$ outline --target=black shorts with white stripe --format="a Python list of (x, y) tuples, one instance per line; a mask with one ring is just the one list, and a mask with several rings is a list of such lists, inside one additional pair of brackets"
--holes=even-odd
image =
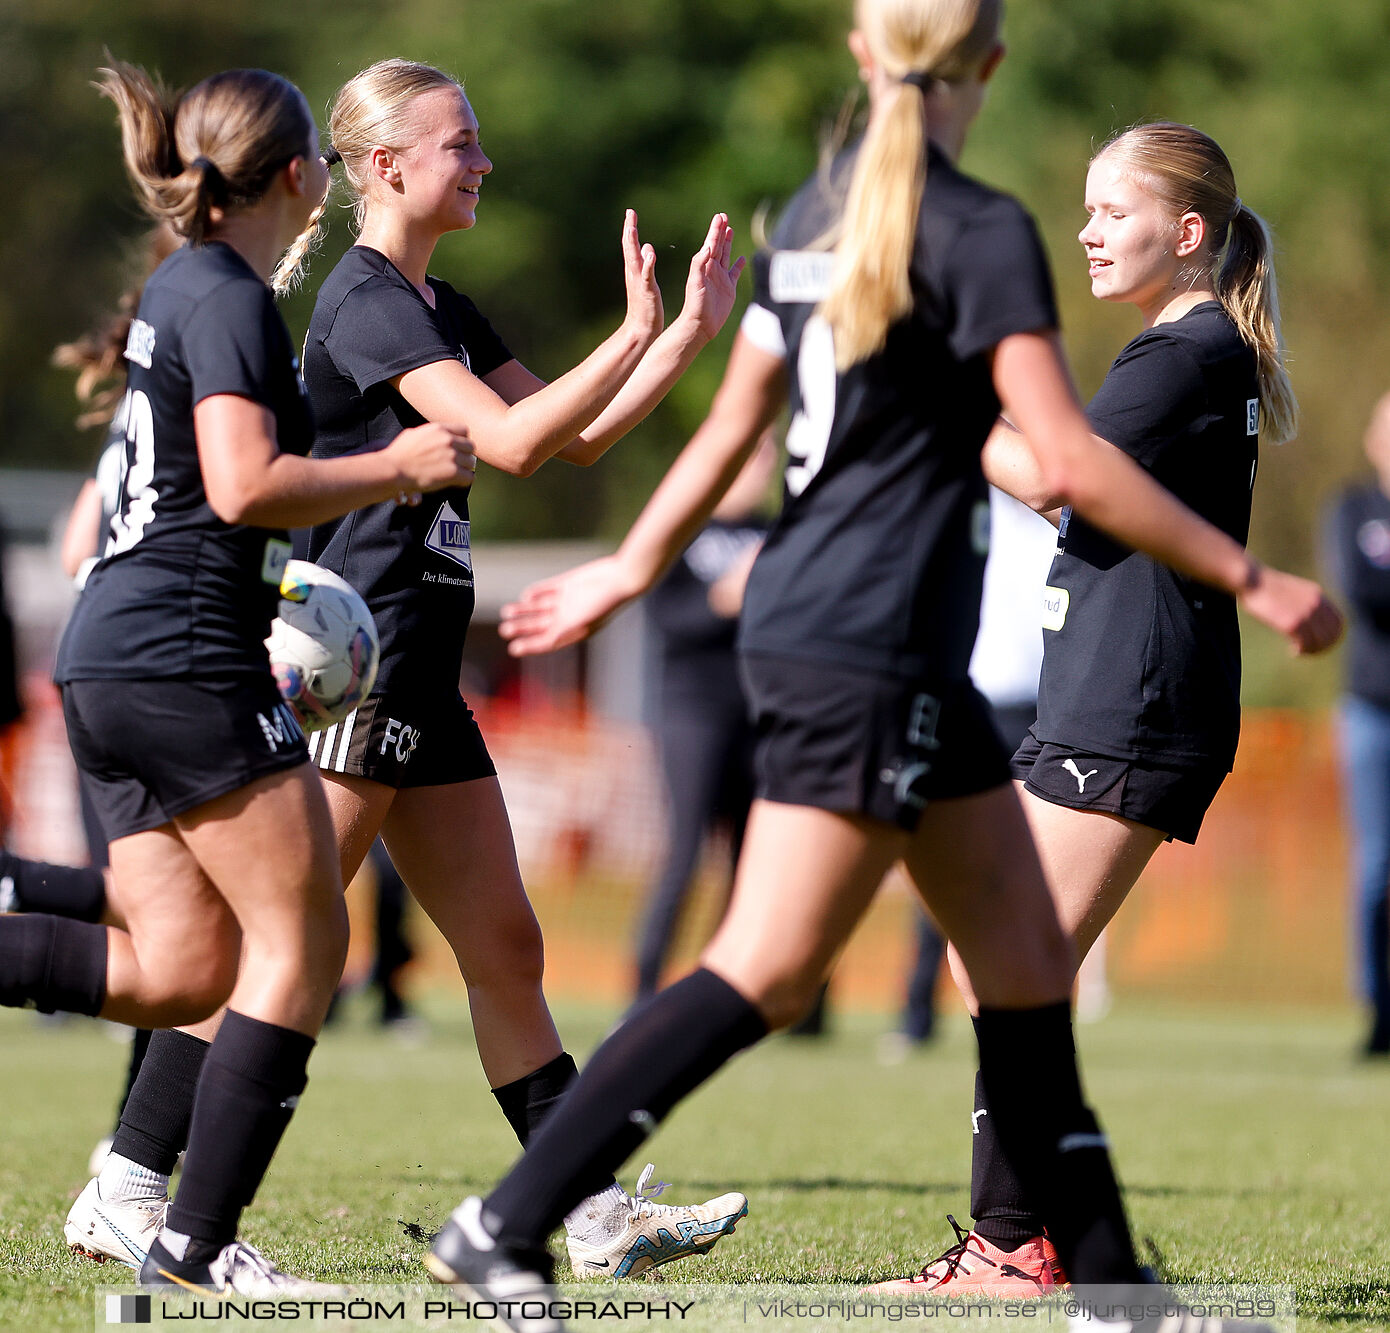
[(496, 771), (472, 711), (458, 694), (433, 707), (399, 693), (371, 696), (339, 724), (308, 737), (310, 758), (322, 771), (366, 778), (397, 789), (458, 783), (496, 775)]
[(1194, 760), (1178, 764), (1161, 764), (1146, 760), (1116, 758), (1064, 745), (1042, 742), (1030, 731), (1011, 761), (1012, 776), (1032, 794), (1055, 805), (1114, 815), (1163, 832), (1169, 840), (1195, 843), (1204, 818), (1229, 770), (1228, 763)]
[(61, 687), (70, 745), (100, 826), (109, 840), (157, 828), (213, 799), (243, 787), (255, 779), (305, 763), (305, 738), (291, 709), (282, 702), (269, 672), (261, 676), (125, 680), (71, 680)]

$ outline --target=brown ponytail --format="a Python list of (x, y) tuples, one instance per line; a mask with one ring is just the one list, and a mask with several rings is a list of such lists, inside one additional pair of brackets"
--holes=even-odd
[(147, 211), (196, 246), (208, 239), (215, 209), (227, 213), (259, 201), (277, 172), (295, 158), (316, 152), (313, 120), (302, 94), (282, 77), (263, 70), (233, 70), (210, 76), (184, 94), (174, 95), (143, 70), (121, 61), (100, 70), (97, 88), (118, 106), (126, 168)]

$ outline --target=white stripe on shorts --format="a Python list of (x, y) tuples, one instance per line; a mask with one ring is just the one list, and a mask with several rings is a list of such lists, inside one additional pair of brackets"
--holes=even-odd
[(342, 734), (338, 749), (336, 760), (333, 766), (336, 771), (342, 773), (345, 769), (349, 753), (355, 721), (358, 709), (354, 709), (347, 717), (341, 725)]
[(316, 744), (315, 748), (311, 750), (311, 755), (319, 767), (325, 769), (329, 767), (335, 738), (338, 730), (338, 724), (334, 724), (325, 730), (315, 733), (313, 739)]

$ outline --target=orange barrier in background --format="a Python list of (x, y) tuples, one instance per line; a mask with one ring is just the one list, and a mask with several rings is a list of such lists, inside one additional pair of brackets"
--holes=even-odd
[[(1199, 845), (1163, 847), (1110, 932), (1108, 964), (1116, 994), (1259, 1003), (1346, 1003), (1349, 895), (1339, 787), (1329, 715), (1274, 711), (1247, 711), (1238, 763), (1208, 816)], [(508, 799), (522, 867), (546, 936), (548, 985), (552, 994), (622, 1002), (629, 994), (636, 913), (661, 857), (664, 821), (662, 784), (649, 736), (640, 728), (595, 721), (571, 709), (492, 704), (477, 709)], [(10, 844), (18, 851), (59, 861), (82, 858), (73, 776), (55, 693), (45, 680), (28, 681), (31, 708), (18, 754), (17, 808)], [(913, 944), (914, 903), (905, 888), (890, 879), (837, 969), (834, 991), (838, 1004), (889, 1011), (898, 1006)], [(723, 907), (722, 856), (708, 856), (683, 930), (678, 965), (688, 965)], [(415, 980), (457, 977), (451, 954), (418, 911), (413, 920), (420, 947)], [(355, 929), (350, 971), (365, 971), (370, 944), (362, 885), (353, 894)], [(460, 857), (468, 855), (468, 829), (451, 830)]]

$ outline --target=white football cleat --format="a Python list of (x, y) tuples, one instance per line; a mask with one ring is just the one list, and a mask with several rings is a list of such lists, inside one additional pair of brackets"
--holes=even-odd
[(638, 1179), (636, 1195), (616, 1205), (612, 1236), (598, 1244), (568, 1236), (567, 1247), (575, 1278), (582, 1279), (634, 1277), (658, 1266), (689, 1256), (707, 1253), (723, 1236), (730, 1234), (748, 1211), (748, 1200), (742, 1193), (730, 1192), (697, 1206), (662, 1205), (653, 1201), (665, 1186), (647, 1187), (654, 1168), (648, 1163)]
[(261, 1299), (286, 1298), (292, 1300), (308, 1300), (316, 1297), (345, 1296), (349, 1290), (343, 1286), (316, 1282), (287, 1275), (252, 1246), (240, 1241), (230, 1242), (208, 1261), (178, 1261), (158, 1240), (152, 1240), (150, 1250), (139, 1272), (138, 1283), (147, 1289), (176, 1288), (198, 1292), (206, 1291), (221, 1296), (241, 1295)]
[(70, 1209), (64, 1225), (65, 1240), (73, 1252), (100, 1263), (112, 1259), (138, 1270), (145, 1261), (150, 1247), (163, 1225), (169, 1202), (167, 1194), (122, 1201), (105, 1200), (101, 1196), (98, 1179), (91, 1179)]

